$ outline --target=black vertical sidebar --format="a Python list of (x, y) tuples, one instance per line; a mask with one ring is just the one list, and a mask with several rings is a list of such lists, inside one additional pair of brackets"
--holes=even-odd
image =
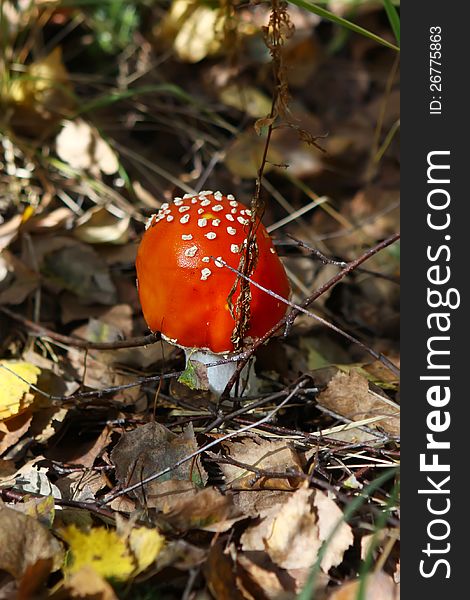
[(404, 2), (401, 6), (402, 39), (401, 48), (402, 239), (401, 243), (402, 299), (401, 365), (402, 369), (402, 538), (401, 581), (403, 598), (449, 599), (467, 597), (470, 497), (470, 325), (469, 280), (470, 276), (470, 194), (469, 85), (470, 33), (467, 3), (450, 3), (427, 0), (423, 2)]

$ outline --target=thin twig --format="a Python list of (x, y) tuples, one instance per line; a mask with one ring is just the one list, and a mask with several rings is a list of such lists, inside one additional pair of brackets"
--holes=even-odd
[[(352, 261), (338, 273), (329, 280), (303, 301), (300, 306), (305, 308), (364, 262), (369, 259), (377, 253), (395, 242), (400, 238), (400, 234), (396, 233), (368, 250), (358, 258)], [(297, 315), (294, 309), (290, 314), (285, 316), (281, 319), (267, 332), (261, 337), (256, 340), (251, 347), (241, 354), (237, 367), (221, 396), (221, 400), (228, 398), (232, 389), (239, 377), (242, 370), (254, 352), (265, 343), (280, 329), (288, 324), (291, 324)], [(397, 368), (392, 362), (394, 375), (400, 372)]]
[(307, 378), (303, 378), (295, 387), (287, 397), (276, 407), (260, 420), (252, 424), (243, 427), (238, 430), (228, 433), (221, 437), (211, 441), (200, 448), (171, 465), (160, 471), (136, 483), (113, 493), (109, 494), (101, 500), (101, 504), (106, 504), (112, 501), (116, 498), (126, 494), (136, 489), (140, 488), (170, 472), (187, 462), (195, 458), (209, 449), (226, 440), (239, 435), (254, 428), (259, 425), (270, 421), (278, 411), (282, 409), (297, 393), (307, 382)]
[(149, 345), (157, 342), (161, 340), (161, 336), (159, 332), (150, 334), (145, 336), (140, 336), (112, 342), (94, 342), (81, 339), (60, 334), (28, 319), (16, 313), (5, 307), (0, 307), (0, 310), (9, 317), (21, 323), (34, 332), (28, 334), (38, 337), (47, 337), (53, 340), (70, 346), (87, 350), (110, 350), (126, 348), (131, 348)]
[(302, 313), (316, 320), (344, 337), (349, 341), (359, 346), (377, 360), (379, 360), (392, 372), (397, 376), (399, 375), (399, 370), (387, 357), (377, 352), (359, 340), (325, 319), (314, 313), (266, 288), (245, 275), (236, 269), (227, 264), (223, 259), (210, 256), (211, 259), (222, 263), (224, 267), (237, 274), (252, 285), (294, 309), (290, 314), (289, 319), (294, 312), (298, 313)]

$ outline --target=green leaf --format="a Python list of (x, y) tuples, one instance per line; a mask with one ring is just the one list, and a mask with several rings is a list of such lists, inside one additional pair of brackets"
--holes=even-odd
[(396, 39), (399, 46), (400, 44), (400, 17), (395, 6), (393, 4), (391, 0), (383, 0), (384, 7), (386, 12)]
[(288, 0), (293, 4), (301, 8), (303, 8), (323, 18), (331, 21), (342, 27), (344, 27), (348, 29), (375, 41), (380, 44), (399, 52), (400, 48), (377, 35), (321, 7), (309, 0)]

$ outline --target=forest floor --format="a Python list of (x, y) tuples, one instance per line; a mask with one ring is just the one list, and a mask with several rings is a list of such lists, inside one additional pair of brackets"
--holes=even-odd
[[(0, 4), (0, 598), (34, 598), (234, 600), (342, 599), (392, 600), (399, 597), (399, 128), (399, 60), (396, 11), (390, 2), (352, 2), (295, 3), (206, 3), (201, 0), (76, 2), (22, 0)], [(268, 341), (248, 353), (259, 383), (256, 395), (217, 400), (207, 391), (190, 389), (178, 380), (186, 364), (183, 351), (149, 332), (143, 317), (136, 286), (135, 256), (147, 219), (175, 197), (208, 189), (230, 194), (262, 216), (291, 282), (291, 303), (304, 308)], [(364, 29), (351, 32), (351, 22)]]

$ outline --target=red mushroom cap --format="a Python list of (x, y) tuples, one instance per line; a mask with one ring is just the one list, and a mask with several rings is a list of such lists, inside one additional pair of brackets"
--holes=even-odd
[[(233, 268), (239, 268), (240, 252), (246, 239), (251, 212), (230, 195), (224, 196), (219, 192), (201, 192), (195, 196), (187, 194), (182, 198), (175, 198), (173, 205), (163, 204), (158, 214), (151, 217), (138, 250), (136, 264), (139, 296), (145, 320), (152, 331), (159, 331), (170, 341), (180, 346), (207, 349), (215, 353), (230, 352), (234, 350), (231, 337), (235, 325), (227, 301), (236, 277), (235, 273), (210, 257), (220, 258)], [(251, 279), (287, 299), (290, 289), (284, 268), (275, 250), (271, 238), (261, 223), (257, 229), (258, 261)], [(251, 285), (250, 324), (246, 337), (257, 338), (263, 335), (285, 315), (287, 305)], [(238, 289), (231, 300), (235, 304), (238, 294)]]

